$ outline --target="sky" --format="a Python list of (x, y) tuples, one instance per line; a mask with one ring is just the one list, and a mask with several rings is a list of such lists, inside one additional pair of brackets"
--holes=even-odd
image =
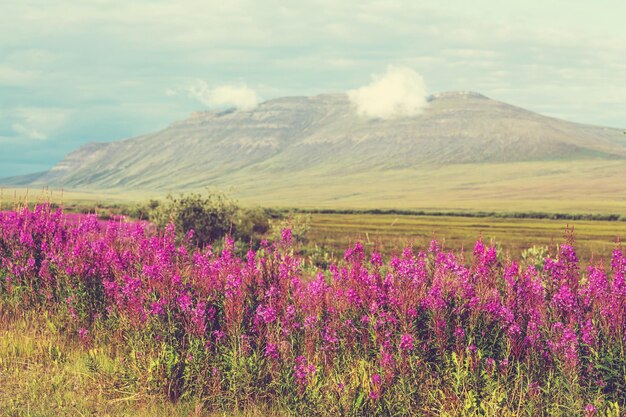
[(156, 131), (199, 110), (209, 110), (235, 106), (246, 110), (265, 100), (283, 96), (358, 91), (391, 69), (414, 72), (430, 93), (455, 90), (471, 90), (527, 109), (576, 122), (626, 128), (626, 2), (622, 0), (509, 0), (369, 1), (171, 0), (0, 0), (0, 177), (46, 171), (73, 150), (88, 142), (118, 140)]

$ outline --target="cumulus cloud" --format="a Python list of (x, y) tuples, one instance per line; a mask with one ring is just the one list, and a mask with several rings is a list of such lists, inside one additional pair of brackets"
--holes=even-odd
[(256, 107), (259, 102), (259, 98), (256, 92), (244, 84), (224, 85), (212, 88), (204, 81), (199, 80), (187, 88), (187, 95), (197, 100), (210, 108), (215, 108), (234, 107), (241, 110), (250, 110)]
[(428, 106), (427, 95), (427, 90), (422, 76), (410, 68), (389, 66), (385, 74), (373, 76), (373, 80), (370, 84), (357, 89), (351, 90), (347, 93), (350, 100), (355, 107), (358, 114), (364, 117), (370, 118), (393, 119), (391, 118), (414, 116), (419, 114)]

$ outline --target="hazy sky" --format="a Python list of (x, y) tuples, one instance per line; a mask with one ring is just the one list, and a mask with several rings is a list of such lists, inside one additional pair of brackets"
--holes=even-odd
[(355, 1), (279, 1), (49, 0), (0, 0), (0, 177), (46, 170), (70, 151), (86, 142), (115, 140), (158, 130), (196, 110), (237, 104), (247, 109), (259, 101), (287, 95), (310, 95), (351, 90), (371, 82), (373, 74), (384, 73), (389, 66), (410, 68), (421, 74), (429, 92), (452, 90), (475, 90), (491, 97), (556, 117), (584, 123), (626, 127), (626, 2), (622, 0), (561, 0)]

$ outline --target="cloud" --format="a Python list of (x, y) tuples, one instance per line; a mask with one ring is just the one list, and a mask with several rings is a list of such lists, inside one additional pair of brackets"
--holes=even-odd
[(30, 139), (39, 140), (43, 140), (47, 139), (47, 135), (32, 127), (26, 126), (20, 123), (14, 123), (12, 126), (13, 131), (18, 135)]
[(55, 108), (39, 108), (29, 107), (27, 108), (18, 108), (13, 113), (13, 117), (14, 121), (11, 125), (11, 129), (16, 136), (30, 140), (46, 140), (51, 134), (55, 133), (66, 124), (68, 114), (67, 110)]
[(419, 115), (427, 106), (427, 91), (423, 77), (409, 67), (401, 67), (389, 66), (386, 73), (374, 76), (371, 84), (347, 92), (348, 96), (355, 107), (358, 114), (364, 117), (390, 119), (400, 117), (407, 117)]
[(187, 88), (187, 95), (192, 98), (197, 100), (210, 108), (217, 108), (234, 107), (240, 110), (252, 110), (259, 104), (259, 97), (255, 91), (242, 83), (234, 85), (222, 85), (211, 89), (205, 81), (199, 80)]
[(8, 66), (0, 64), (0, 86), (10, 86), (14, 87), (19, 85), (23, 85), (27, 86), (37, 79), (39, 75), (38, 71), (26, 70), (22, 70), (18, 69)]
[(461, 58), (467, 58), (488, 59), (496, 57), (498, 55), (496, 51), (483, 49), (461, 48), (450, 48), (442, 51), (442, 55)]

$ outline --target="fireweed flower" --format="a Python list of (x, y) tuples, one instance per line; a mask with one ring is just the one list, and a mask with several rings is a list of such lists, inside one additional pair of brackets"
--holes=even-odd
[(316, 325), (318, 321), (318, 317), (316, 316), (309, 316), (305, 318), (304, 323), (304, 327), (308, 330), (309, 330), (316, 326)]
[(178, 297), (177, 300), (178, 305), (181, 310), (181, 311), (186, 312), (190, 310), (192, 303), (191, 298), (187, 292), (185, 292)]
[(87, 339), (89, 332), (88, 330), (84, 328), (80, 328), (78, 331), (79, 336), (82, 341), (84, 341)]
[(382, 379), (380, 375), (375, 373), (371, 375), (371, 385), (372, 385), (371, 389), (369, 393), (369, 397), (372, 401), (376, 401), (380, 399), (380, 397), (382, 389)]
[(298, 356), (296, 359), (296, 363), (294, 366), (294, 374), (297, 381), (301, 386), (306, 386), (310, 382), (310, 378), (316, 371), (316, 367), (313, 365), (308, 363), (307, 359), (303, 356)]
[(279, 358), (279, 354), (277, 345), (272, 343), (267, 343), (265, 350), (265, 356), (268, 358), (275, 360)]
[(414, 340), (412, 336), (408, 334), (403, 334), (401, 338), (400, 344), (399, 346), (401, 350), (409, 352), (413, 350), (414, 348)]
[(206, 302), (201, 301), (197, 303), (196, 307), (191, 310), (191, 320), (192, 330), (193, 334), (199, 337), (203, 337), (205, 333), (206, 329), (205, 321), (206, 317)]
[(273, 307), (262, 305), (257, 306), (257, 310), (256, 314), (261, 318), (262, 318), (263, 322), (267, 324), (271, 323), (275, 321), (277, 317), (275, 309)]
[(500, 363), (500, 371), (504, 373), (507, 372), (509, 365), (509, 360), (507, 359), (503, 359)]
[(597, 415), (597, 408), (592, 404), (587, 404), (585, 408), (585, 412), (587, 417), (593, 417)]
[(455, 339), (459, 342), (462, 342), (464, 338), (465, 334), (465, 332), (463, 328), (459, 325), (457, 325), (454, 331), (454, 335)]
[(429, 249), (429, 253), (437, 254), (440, 250), (439, 244), (437, 240), (433, 240), (430, 242)]
[(371, 256), (370, 263), (375, 266), (380, 267), (383, 265), (382, 257), (381, 254), (377, 253), (378, 252), (373, 252)]
[(287, 228), (281, 230), (281, 242), (286, 245), (291, 245), (292, 243), (292, 233), (291, 229)]
[(485, 360), (485, 368), (488, 373), (492, 373), (495, 369), (496, 363), (494, 359), (490, 357)]
[(329, 326), (325, 326), (322, 331), (322, 338), (323, 342), (322, 349), (328, 351), (333, 351), (337, 348), (339, 341), (336, 330)]
[(380, 399), (380, 393), (378, 390), (374, 389), (369, 392), (369, 398), (374, 401), (376, 401)]
[(212, 332), (212, 334), (215, 340), (215, 343), (218, 344), (226, 337), (226, 333), (224, 331), (220, 330), (216, 330)]
[(156, 302), (152, 302), (150, 308), (150, 314), (155, 315), (159, 315), (163, 313), (164, 311), (163, 304), (162, 300), (160, 300)]
[[(79, 323), (97, 324), (110, 319), (126, 321), (139, 331), (148, 325), (157, 330), (153, 340), (169, 340), (172, 328), (183, 341), (180, 346), (202, 346), (215, 352), (217, 345), (240, 338), (248, 353), (258, 350), (277, 366), (293, 367), (295, 381), (304, 386), (309, 383), (317, 368), (302, 355), (293, 363), (279, 363), (280, 351), (290, 356), (299, 351), (324, 363), (324, 369), (335, 366), (334, 358), (373, 352), (382, 379), (391, 385), (409, 353), (417, 348), (440, 355), (463, 351), (471, 343), (496, 358), (511, 358), (512, 364), (530, 359), (549, 370), (563, 365), (567, 372), (609, 386), (612, 382), (596, 361), (598, 356), (622, 346), (626, 337), (626, 257), (619, 246), (614, 250), (609, 266), (596, 261), (582, 271), (572, 243), (560, 245), (556, 256), (545, 259), (543, 270), (500, 258), (494, 246), (478, 241), (469, 257), (445, 251), (436, 241), (417, 254), (409, 247), (388, 262), (376, 251), (369, 258), (362, 244), (356, 244), (345, 252), (345, 257), (312, 278), (302, 270), (302, 261), (290, 248), (294, 238), (289, 231), (283, 231), (279, 244), (264, 243), (259, 251), (251, 250), (240, 258), (232, 239), (227, 238), (221, 251), (208, 248), (196, 250), (178, 245), (173, 224), (162, 233), (146, 223), (129, 223), (125, 218), (105, 223), (94, 216), (68, 215), (44, 205), (11, 212), (0, 212), (0, 297), (14, 296), (17, 287), (25, 305), (40, 302), (53, 306)], [(372, 379), (371, 399), (380, 399), (382, 384)], [(499, 370), (492, 357), (484, 361), (485, 372)], [(86, 325), (77, 334), (82, 339), (88, 337), (92, 328)], [(509, 369), (508, 359), (500, 361), (499, 371)], [(485, 349), (486, 339), (495, 350)], [(183, 347), (179, 357), (188, 357)]]
[(587, 319), (581, 327), (581, 338), (583, 342), (587, 345), (591, 347), (595, 347), (597, 335), (597, 331), (591, 319)]
[(381, 378), (379, 374), (374, 374), (371, 376), (371, 380), (372, 384), (376, 386), (381, 384)]

